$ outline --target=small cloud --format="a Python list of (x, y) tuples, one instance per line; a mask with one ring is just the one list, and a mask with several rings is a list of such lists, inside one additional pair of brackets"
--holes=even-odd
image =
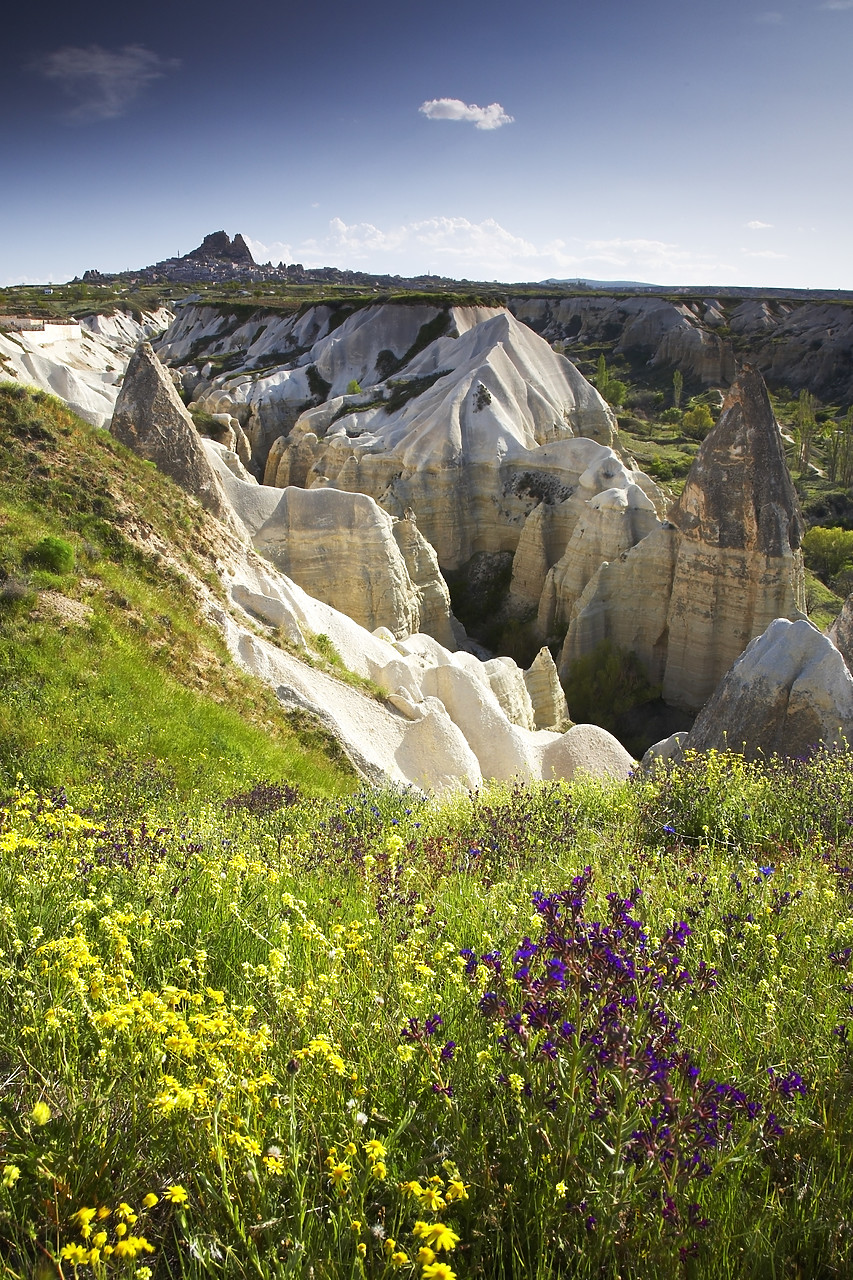
[(787, 259), (788, 255), (770, 250), (757, 251), (744, 248), (741, 251), (744, 255), (755, 258), (774, 259)]
[(141, 45), (132, 44), (112, 51), (96, 45), (85, 47), (63, 46), (31, 64), (32, 69), (45, 78), (55, 82), (63, 93), (75, 103), (68, 112), (68, 118), (79, 123), (87, 123), (119, 117), (124, 114), (132, 102), (152, 82), (179, 68), (180, 60), (163, 57)]
[(853, 0), (826, 0), (820, 7), (823, 9), (833, 11), (843, 11), (853, 9)]
[(758, 220), (753, 220), (744, 225), (749, 229), (755, 231), (757, 230), (772, 229), (774, 225)]
[(755, 16), (755, 22), (766, 25), (781, 25), (784, 21), (784, 17), (782, 13), (778, 11), (765, 11)]
[(429, 119), (461, 121), (474, 124), (475, 128), (482, 130), (494, 130), (515, 120), (498, 102), (482, 107), (472, 104), (467, 105), (459, 99), (441, 98), (425, 101), (418, 110)]

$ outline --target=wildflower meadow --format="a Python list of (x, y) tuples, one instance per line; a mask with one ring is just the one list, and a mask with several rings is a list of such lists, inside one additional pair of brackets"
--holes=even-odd
[(261, 781), (224, 800), (168, 787), (146, 763), (116, 778), (39, 794), (21, 777), (0, 813), (0, 1260), (9, 1278), (384, 1277), (418, 1280), (529, 1277), (839, 1277), (853, 1274), (853, 775), (847, 755), (822, 751), (809, 761), (755, 764), (717, 753), (631, 782), (503, 786), (436, 800), (411, 792), (365, 790), (337, 799), (311, 797), (285, 782)]

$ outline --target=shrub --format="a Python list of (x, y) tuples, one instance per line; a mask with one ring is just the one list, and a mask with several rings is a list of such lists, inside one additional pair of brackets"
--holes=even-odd
[(660, 414), (660, 422), (664, 424), (670, 425), (681, 424), (683, 415), (681, 409), (674, 407), (670, 407)]
[(357, 395), (362, 393), (362, 389), (357, 379), (353, 378), (349, 382), (346, 389), (346, 395)]
[(821, 527), (817, 526), (808, 530), (803, 538), (802, 547), (807, 567), (826, 583), (841, 574), (853, 557), (853, 532), (839, 527)]
[(682, 421), (682, 428), (685, 436), (691, 439), (703, 440), (714, 426), (714, 420), (709, 408), (703, 404), (696, 404), (684, 413)]
[(609, 639), (605, 639), (588, 654), (577, 660), (572, 666), (564, 686), (571, 717), (576, 723), (594, 723), (613, 732), (620, 716), (631, 709), (659, 696), (659, 689), (653, 687), (635, 654), (621, 650)]
[(33, 548), (29, 558), (34, 565), (53, 573), (63, 575), (69, 573), (74, 569), (75, 555), (73, 547), (65, 540), (56, 536), (49, 535), (42, 538)]
[(314, 364), (307, 367), (306, 374), (310, 392), (314, 397), (323, 402), (328, 396), (331, 389), (331, 384), (324, 379)]

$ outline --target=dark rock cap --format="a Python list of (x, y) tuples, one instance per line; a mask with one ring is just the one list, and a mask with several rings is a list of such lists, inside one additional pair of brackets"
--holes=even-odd
[(187, 259), (204, 261), (212, 258), (219, 259), (234, 263), (240, 263), (250, 266), (255, 266), (253, 257), (242, 235), (238, 233), (232, 241), (224, 230), (206, 235), (200, 247), (185, 255)]
[(724, 401), (721, 417), (702, 444), (689, 473), (681, 496), (669, 518), (686, 538), (723, 548), (751, 551), (776, 558), (800, 546), (804, 525), (786, 461), (781, 437), (762, 376), (755, 367), (745, 364)]

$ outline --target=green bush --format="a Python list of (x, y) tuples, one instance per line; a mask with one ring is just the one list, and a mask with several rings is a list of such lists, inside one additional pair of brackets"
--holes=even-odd
[(33, 565), (59, 575), (63, 575), (69, 573), (73, 570), (75, 562), (75, 553), (73, 547), (65, 540), (57, 536), (49, 535), (42, 538), (33, 548), (29, 558)]
[(331, 389), (331, 384), (324, 379), (317, 369), (315, 365), (309, 365), (306, 370), (306, 374), (309, 388), (311, 395), (323, 402), (328, 396)]
[(839, 527), (825, 527), (815, 526), (807, 531), (803, 539), (802, 545), (806, 566), (826, 583), (841, 574), (853, 557), (853, 532)]
[(683, 415), (679, 408), (671, 407), (662, 412), (659, 421), (664, 424), (670, 425), (681, 424)]
[(357, 379), (353, 378), (349, 382), (346, 389), (346, 395), (357, 395), (362, 393), (362, 389), (360, 384)]
[(685, 436), (691, 439), (703, 440), (714, 426), (714, 420), (709, 408), (703, 404), (695, 404), (683, 414), (682, 427)]
[(564, 686), (571, 718), (577, 723), (593, 723), (614, 732), (620, 715), (659, 696), (660, 690), (651, 684), (636, 655), (620, 649), (609, 639), (605, 639), (590, 652), (573, 663)]

